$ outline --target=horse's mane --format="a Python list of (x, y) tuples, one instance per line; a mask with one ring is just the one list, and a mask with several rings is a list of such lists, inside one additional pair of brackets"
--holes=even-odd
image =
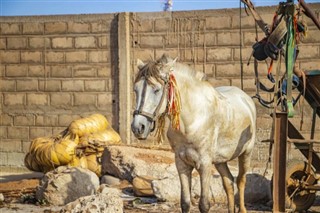
[[(150, 61), (145, 64), (139, 71), (135, 79), (135, 82), (139, 81), (143, 76), (148, 82), (149, 83), (151, 83), (150, 80), (151, 77), (155, 78), (155, 79), (160, 81), (161, 77), (159, 69), (160, 66), (168, 63), (173, 61), (172, 59), (164, 55), (159, 59), (156, 61)], [(199, 72), (195, 70), (191, 67), (187, 65), (181, 63), (175, 62), (174, 66), (176, 71), (180, 73), (182, 73), (189, 78), (202, 81), (206, 80), (205, 74), (201, 72)]]

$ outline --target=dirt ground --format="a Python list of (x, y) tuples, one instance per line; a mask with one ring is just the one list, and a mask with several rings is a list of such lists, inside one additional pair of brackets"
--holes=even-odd
[[(0, 213), (9, 213), (13, 212), (24, 213), (59, 213), (62, 207), (56, 206), (48, 206), (48, 204), (36, 202), (35, 195), (36, 188), (39, 184), (39, 182), (43, 175), (42, 173), (20, 173), (16, 174), (0, 172), (0, 192), (4, 195), (5, 199), (4, 202), (0, 202)], [(165, 202), (161, 203), (157, 202), (155, 198), (145, 198), (129, 197), (124, 199), (124, 213), (159, 213), (157, 212), (167, 213), (180, 212), (179, 203), (171, 203)], [(265, 204), (247, 205), (248, 213), (257, 213), (272, 212), (271, 203), (267, 203)], [(225, 204), (216, 204), (211, 207), (210, 213), (211, 212), (227, 213), (227, 208)], [(307, 212), (320, 212), (320, 199), (318, 197), (313, 207)], [(197, 205), (195, 204), (192, 208), (191, 212), (199, 212)]]

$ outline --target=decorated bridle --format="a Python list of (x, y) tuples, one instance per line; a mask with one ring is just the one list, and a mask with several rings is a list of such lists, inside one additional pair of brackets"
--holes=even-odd
[[(150, 132), (153, 132), (155, 128), (155, 122), (158, 120), (159, 123), (157, 133), (160, 142), (163, 140), (163, 131), (165, 124), (165, 115), (168, 115), (171, 121), (172, 127), (177, 130), (180, 130), (180, 121), (179, 119), (181, 107), (180, 99), (180, 95), (175, 77), (171, 68), (170, 72), (158, 82), (163, 86), (163, 91), (162, 96), (158, 105), (153, 113), (149, 113), (143, 110), (144, 105), (145, 101), (145, 95), (147, 88), (147, 80), (145, 75), (145, 80), (143, 85), (142, 96), (139, 108), (133, 112), (133, 115), (141, 115), (147, 118), (151, 122), (153, 123), (153, 127)], [(159, 110), (162, 105), (166, 95), (167, 95), (167, 101), (166, 110), (161, 114), (159, 114)]]

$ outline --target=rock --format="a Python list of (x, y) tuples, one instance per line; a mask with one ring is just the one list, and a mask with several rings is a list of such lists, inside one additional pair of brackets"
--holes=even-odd
[(156, 178), (161, 179), (169, 177), (177, 176), (177, 170), (175, 164), (174, 157), (174, 153), (168, 151), (140, 148), (120, 146), (110, 146), (106, 147), (102, 156), (102, 174), (109, 174), (119, 178), (128, 180), (130, 183), (136, 176), (151, 176)]
[(247, 174), (247, 179), (245, 191), (245, 202), (248, 203), (254, 204), (255, 203), (265, 203), (272, 199), (271, 193), (270, 182), (269, 180), (262, 176), (258, 174), (252, 173), (254, 174)]
[(154, 195), (154, 191), (153, 191), (151, 183), (155, 178), (148, 176), (139, 176), (134, 178), (132, 183), (133, 187), (134, 194), (138, 196), (152, 196)]
[(62, 166), (46, 174), (41, 181), (40, 185), (37, 189), (36, 194), (36, 198), (39, 200), (45, 200), (49, 203), (53, 205), (64, 205), (77, 199), (81, 197), (90, 195), (94, 194), (99, 185), (99, 179), (97, 175), (88, 169), (84, 169), (79, 167), (70, 167)]
[(102, 191), (102, 193), (99, 193), (95, 195), (93, 195), (82, 197), (73, 202), (70, 203), (63, 208), (64, 209), (59, 212), (78, 213), (82, 212), (91, 213), (97, 213), (101, 212), (106, 213), (122, 213), (123, 211), (123, 202), (120, 196), (121, 192), (118, 189), (110, 188), (105, 187)]
[(4, 202), (5, 199), (3, 194), (1, 192), (0, 194), (0, 203)]
[(105, 175), (101, 177), (100, 183), (102, 184), (106, 184), (110, 186), (112, 186), (119, 185), (120, 183), (120, 179), (110, 175)]

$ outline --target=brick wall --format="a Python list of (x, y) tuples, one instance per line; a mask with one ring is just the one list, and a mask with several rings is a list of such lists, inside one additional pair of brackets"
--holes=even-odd
[[(118, 97), (127, 91), (124, 87), (132, 87), (122, 83), (118, 60), (122, 60), (123, 55), (119, 53), (118, 47), (122, 37), (116, 33), (126, 25), (118, 24), (118, 14), (98, 15), (53, 16), (27, 17), (1, 17), (0, 54), (1, 65), (0, 70), (0, 104), (1, 113), (0, 140), (0, 166), (23, 166), (23, 158), (32, 139), (41, 136), (56, 134), (65, 128), (75, 118), (96, 112), (105, 114), (117, 131), (125, 126), (118, 115), (121, 102)], [(243, 12), (241, 20), (242, 31), (239, 30), (239, 9), (228, 9), (226, 10), (211, 10), (182, 12), (128, 13), (130, 26), (128, 27), (130, 48), (123, 51), (128, 53), (131, 72), (127, 72), (132, 81), (137, 70), (135, 63), (137, 58), (144, 60), (159, 58), (164, 52), (173, 57), (178, 56), (180, 62), (188, 64), (198, 70), (206, 73), (213, 86), (230, 85), (240, 86), (240, 39), (243, 44), (242, 51), (244, 67), (244, 89), (250, 96), (255, 94), (253, 63), (246, 65), (251, 53), (251, 47), (255, 40), (254, 20)], [(309, 33), (300, 46), (299, 66), (304, 69), (320, 69), (320, 41), (319, 32), (309, 19), (303, 17), (309, 27)], [(258, 116), (257, 123), (258, 138), (253, 157), (257, 167), (263, 166), (268, 158), (268, 145), (260, 141), (269, 138), (272, 121), (269, 115), (272, 111), (263, 107), (257, 103)], [(311, 108), (305, 104), (304, 123), (302, 132), (307, 138), (310, 134)], [(265, 21), (270, 23), (275, 10), (274, 6), (257, 9)], [(261, 80), (268, 85), (271, 85), (266, 78), (267, 66), (260, 62), (259, 69)], [(300, 108), (296, 107), (297, 115), (290, 120), (298, 127), (300, 121)], [(127, 94), (125, 98), (128, 98), (132, 110), (134, 105), (133, 94)], [(320, 4), (311, 5), (319, 19)], [(320, 137), (320, 126), (318, 121), (317, 126), (316, 138)], [(127, 142), (138, 142), (131, 134)], [(271, 98), (270, 94), (262, 93), (263, 98)], [(259, 38), (263, 39), (263, 34), (259, 30)], [(127, 116), (127, 123), (132, 118)]]
[(118, 91), (114, 89), (117, 82), (115, 66), (117, 59), (116, 51), (117, 45), (117, 20), (114, 14), (107, 15), (54, 16), (26, 17), (1, 17), (0, 56), (1, 65), (0, 70), (0, 88), (1, 92), (0, 101), (1, 117), (0, 166), (23, 166), (23, 158), (29, 147), (31, 140), (38, 137), (55, 135), (67, 127), (72, 120), (93, 113), (101, 113), (107, 116), (109, 121), (117, 128), (117, 115), (114, 111), (118, 102)]

